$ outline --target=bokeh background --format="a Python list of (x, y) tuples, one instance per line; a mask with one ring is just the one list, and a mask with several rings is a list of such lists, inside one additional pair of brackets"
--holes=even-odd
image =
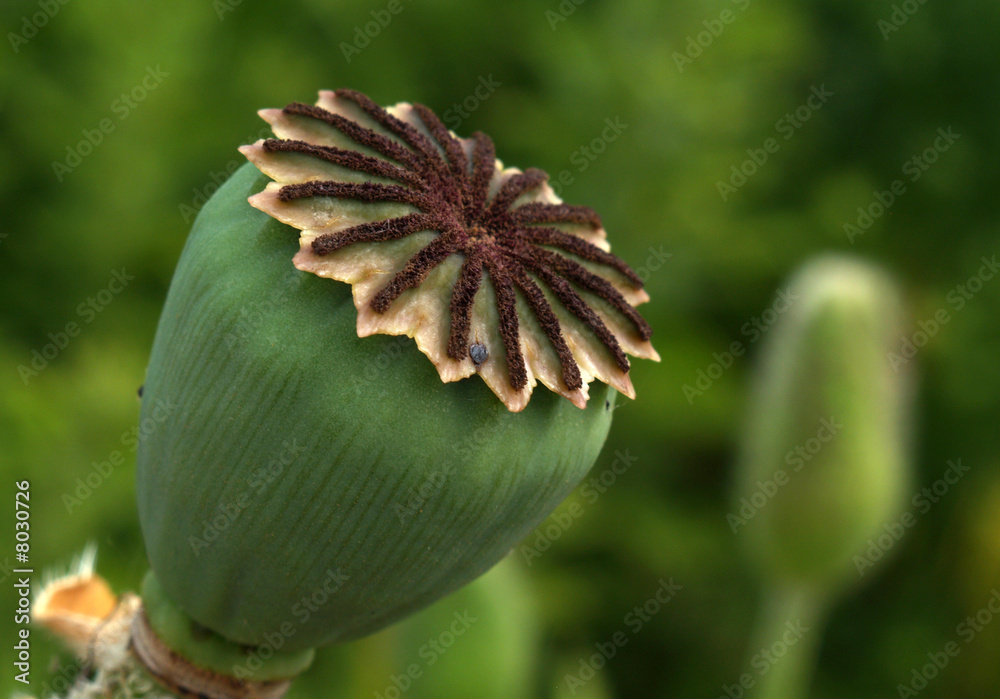
[[(634, 362), (638, 402), (621, 405), (595, 475), (626, 451), (635, 461), (596, 502), (578, 491), (560, 512), (581, 511), (538, 558), (516, 552), (495, 573), (409, 622), (350, 646), (322, 651), (312, 672), (295, 686), (295, 697), (393, 697), (400, 669), (417, 662), (423, 675), (397, 694), (412, 697), (718, 697), (752, 667), (752, 631), (762, 592), (725, 517), (734, 508), (733, 475), (758, 343), (745, 328), (769, 308), (796, 266), (830, 249), (875, 261), (895, 276), (904, 293), (913, 331), (943, 308), (950, 316), (912, 359), (918, 375), (912, 448), (912, 495), (943, 476), (949, 459), (961, 459), (972, 469), (895, 544), (880, 567), (832, 608), (818, 651), (811, 697), (889, 697), (955, 635), (958, 624), (984, 607), (1000, 583), (999, 333), (1000, 279), (988, 280), (959, 307), (955, 295), (998, 250), (1000, 169), (1000, 4), (975, 0), (767, 0), (686, 1), (612, 0), (416, 2), (180, 0), (166, 3), (5, 0), (0, 9), (0, 482), (3, 535), (0, 694), (15, 692), (11, 654), (13, 481), (32, 480), (32, 563), (37, 570), (63, 567), (89, 540), (99, 544), (98, 568), (119, 590), (136, 589), (146, 566), (134, 502), (134, 457), (128, 438), (158, 315), (193, 215), (242, 159), (235, 148), (262, 135), (256, 109), (313, 100), (318, 88), (354, 87), (384, 104), (417, 100), (434, 108), (458, 134), (487, 131), (507, 164), (542, 167), (558, 179), (564, 199), (598, 209), (618, 254), (648, 272), (649, 318), (663, 363)], [(919, 693), (923, 698), (1000, 696), (1000, 624), (988, 624)], [(671, 577), (684, 587), (583, 687), (568, 686), (565, 676), (624, 626), (625, 615)], [(73, 675), (73, 657), (35, 632), (32, 692)], [(454, 611), (468, 608), (485, 620), (431, 664), (421, 648), (445, 629)], [(63, 496), (116, 449), (126, 457), (88, 498), (68, 507)], [(747, 349), (699, 396), (684, 392), (735, 341)], [(906, 189), (881, 215), (861, 215), (897, 179)], [(745, 163), (773, 137), (778, 147), (756, 168)], [(115, 272), (134, 277), (120, 293), (104, 294)], [(52, 351), (70, 321), (82, 331)], [(34, 350), (52, 355), (31, 369)], [(959, 135), (936, 143), (940, 129)]]

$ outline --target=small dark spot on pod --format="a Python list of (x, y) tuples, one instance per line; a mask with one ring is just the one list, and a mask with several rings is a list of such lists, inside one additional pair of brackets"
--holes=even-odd
[(483, 343), (476, 342), (471, 345), (469, 351), (470, 357), (477, 368), (487, 360), (489, 355), (487, 347)]
[[(204, 640), (212, 637), (213, 633), (207, 628), (191, 620), (190, 627), (190, 633), (193, 638), (199, 640)], [(245, 645), (244, 648), (248, 648)]]
[(143, 395), (144, 385), (140, 385), (137, 392), (139, 398), (142, 398)]
[(611, 406), (610, 401), (606, 400), (605, 405), (605, 410), (608, 411), (610, 410)]

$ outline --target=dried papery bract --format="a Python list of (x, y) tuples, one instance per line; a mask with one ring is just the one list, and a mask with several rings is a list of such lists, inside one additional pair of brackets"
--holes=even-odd
[(33, 607), (33, 617), (74, 651), (82, 668), (80, 674), (63, 699), (91, 699), (102, 696), (112, 696), (118, 698), (173, 699), (177, 697), (200, 697), (212, 699), (282, 699), (291, 684), (289, 679), (258, 682), (241, 680), (225, 673), (215, 672), (196, 665), (167, 645), (152, 627), (140, 597), (132, 593), (116, 596), (106, 581), (93, 572), (93, 548), (81, 555), (81, 563), (69, 574), (52, 579), (43, 586)]
[(78, 675), (62, 696), (66, 699), (88, 699), (101, 696), (112, 696), (124, 699), (141, 696), (147, 699), (173, 699), (175, 695), (159, 688), (132, 655), (132, 623), (141, 608), (141, 599), (133, 593), (116, 596), (106, 581), (94, 572), (96, 548), (89, 545), (65, 574), (51, 576), (47, 574), (32, 606), (32, 618), (60, 640), (74, 652), (79, 669)]
[(53, 576), (44, 583), (32, 606), (32, 618), (63, 640), (82, 659), (94, 656), (102, 647), (115, 645), (114, 641), (100, 642), (102, 634), (107, 634), (106, 638), (113, 638), (116, 634), (114, 624), (109, 624), (124, 601), (124, 608), (132, 608), (132, 600), (120, 601), (103, 579), (93, 572), (97, 549), (90, 545), (78, 558), (66, 574)]

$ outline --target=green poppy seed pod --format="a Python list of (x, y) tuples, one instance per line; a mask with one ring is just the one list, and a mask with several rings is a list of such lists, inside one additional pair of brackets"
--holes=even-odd
[[(230, 642), (291, 652), (366, 635), (457, 589), (492, 567), (578, 484), (596, 459), (608, 432), (616, 389), (632, 394), (624, 352), (654, 358), (648, 328), (632, 307), (647, 298), (633, 272), (610, 254), (596, 213), (559, 203), (541, 174), (501, 168), (485, 135), (459, 140), (420, 104), (383, 110), (356, 92), (321, 93), (320, 103), (262, 111), (279, 136), (243, 149), (250, 159), (204, 206), (178, 264), (155, 339), (143, 394), (137, 484), (140, 522), (154, 577), (146, 587), (199, 624)], [(175, 633), (170, 610), (149, 616), (155, 632)]]
[(808, 264), (794, 277), (784, 295), (787, 306), (769, 332), (762, 350), (760, 373), (750, 400), (749, 419), (737, 472), (735, 508), (729, 519), (738, 535), (745, 538), (754, 560), (768, 579), (780, 585), (827, 591), (857, 574), (855, 557), (864, 555), (870, 538), (877, 537), (898, 513), (906, 483), (907, 379), (892, 368), (888, 358), (902, 325), (899, 294), (884, 273), (868, 264), (842, 257), (826, 257)]

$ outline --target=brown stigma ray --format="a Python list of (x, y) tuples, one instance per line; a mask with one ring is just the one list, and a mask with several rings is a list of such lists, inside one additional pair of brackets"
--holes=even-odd
[[(587, 381), (573, 352), (583, 337), (594, 339), (621, 372), (628, 373), (629, 363), (622, 345), (600, 313), (620, 315), (644, 343), (652, 335), (648, 324), (609, 279), (593, 270), (605, 269), (627, 287), (642, 289), (642, 280), (628, 265), (605, 249), (600, 217), (587, 207), (527, 200), (546, 187), (547, 173), (533, 168), (503, 176), (495, 186), (498, 169), (493, 141), (478, 131), (463, 144), (428, 107), (415, 103), (407, 122), (356, 91), (338, 90), (335, 98), (351, 103), (363, 116), (361, 122), (316, 106), (292, 102), (280, 112), (288, 120), (316, 120), (336, 131), (360, 149), (355, 152), (339, 138), (340, 148), (293, 139), (268, 139), (260, 144), (265, 152), (303, 155), (381, 180), (377, 182), (342, 182), (321, 179), (283, 184), (276, 199), (287, 204), (310, 197), (408, 205), (412, 213), (317, 234), (310, 243), (313, 254), (323, 257), (353, 244), (396, 241), (418, 233), (430, 232), (436, 235), (406, 261), (367, 301), (372, 311), (383, 315), (407, 290), (419, 288), (437, 267), (454, 255), (463, 258), (450, 297), (446, 354), (454, 362), (471, 360), (477, 371), (483, 363), (503, 357), (510, 386), (519, 392), (527, 387), (530, 375), (525, 358), (519, 306), (535, 318), (560, 366), (562, 382), (569, 391), (583, 390)], [(485, 274), (489, 275), (496, 306), (496, 321), (503, 352), (493, 352), (476, 337), (471, 337), (472, 320)], [(551, 301), (559, 302), (586, 332), (570, 342)], [(602, 300), (600, 312), (586, 302), (585, 293)], [(570, 229), (590, 234), (574, 235)]]

